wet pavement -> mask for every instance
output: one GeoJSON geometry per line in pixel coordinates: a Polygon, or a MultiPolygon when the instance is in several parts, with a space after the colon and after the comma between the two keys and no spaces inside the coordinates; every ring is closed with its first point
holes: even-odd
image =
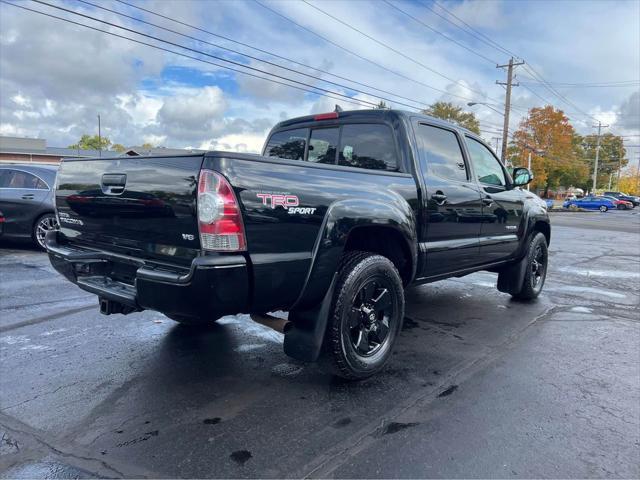
{"type": "Polygon", "coordinates": [[[0,478],[165,477],[640,477],[640,211],[580,214],[553,213],[549,276],[542,297],[534,303],[517,303],[495,289],[496,274],[482,273],[414,288],[407,292],[407,317],[392,361],[382,374],[360,383],[346,383],[324,374],[316,365],[294,362],[283,354],[281,335],[242,316],[226,318],[206,329],[183,328],[156,312],[106,316],[98,314],[96,299],[56,275],[44,254],[17,245],[0,248],[0,478]]]}

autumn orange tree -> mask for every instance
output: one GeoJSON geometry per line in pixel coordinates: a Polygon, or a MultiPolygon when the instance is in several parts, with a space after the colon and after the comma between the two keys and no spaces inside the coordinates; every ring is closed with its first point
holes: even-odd
{"type": "Polygon", "coordinates": [[[552,106],[531,108],[527,116],[521,121],[519,129],[514,133],[509,152],[510,161],[513,165],[526,166],[530,152],[534,177],[532,188],[536,190],[544,190],[544,196],[551,189],[555,189],[559,186],[574,186],[583,185],[588,178],[589,168],[585,161],[581,139],[576,133],[563,111],[557,110],[552,106]]]}

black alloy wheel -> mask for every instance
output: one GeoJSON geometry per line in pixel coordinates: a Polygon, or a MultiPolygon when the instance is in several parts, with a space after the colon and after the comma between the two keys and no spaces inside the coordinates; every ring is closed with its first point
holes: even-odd
{"type": "Polygon", "coordinates": [[[532,257],[530,266],[531,270],[531,288],[538,294],[540,293],[546,277],[547,263],[547,251],[542,244],[537,244],[532,257]]]}
{"type": "Polygon", "coordinates": [[[385,278],[377,278],[371,280],[361,287],[360,291],[353,298],[349,320],[347,327],[352,346],[361,356],[371,356],[383,346],[384,342],[388,340],[390,320],[393,316],[393,305],[389,288],[385,287],[385,278]]]}

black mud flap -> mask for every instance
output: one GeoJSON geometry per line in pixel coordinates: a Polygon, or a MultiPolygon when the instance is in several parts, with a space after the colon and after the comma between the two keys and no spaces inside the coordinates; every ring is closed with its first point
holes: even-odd
{"type": "Polygon", "coordinates": [[[528,255],[525,255],[522,259],[502,269],[499,274],[498,278],[497,289],[501,292],[513,295],[518,294],[522,289],[526,272],[528,265],[528,255]]]}
{"type": "Polygon", "coordinates": [[[285,354],[295,359],[307,362],[313,362],[317,360],[320,354],[332,305],[334,288],[337,280],[337,275],[335,274],[322,302],[312,309],[304,310],[290,311],[288,319],[293,323],[293,327],[289,331],[285,333],[284,344],[284,350],[285,354]]]}

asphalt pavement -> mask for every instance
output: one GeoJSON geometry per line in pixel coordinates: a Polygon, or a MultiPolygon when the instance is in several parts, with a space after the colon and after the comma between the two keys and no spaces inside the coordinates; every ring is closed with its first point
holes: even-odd
{"type": "Polygon", "coordinates": [[[157,312],[100,316],[95,297],[67,282],[52,269],[45,254],[19,245],[0,245],[0,478],[159,477],[395,477],[491,477],[640,478],[640,212],[635,212],[553,213],[550,270],[543,296],[533,303],[517,303],[495,289],[496,274],[482,273],[409,289],[405,322],[393,359],[383,373],[360,383],[348,383],[330,377],[313,364],[298,363],[283,355],[281,335],[242,316],[228,317],[206,329],[183,328],[157,312]]]}

